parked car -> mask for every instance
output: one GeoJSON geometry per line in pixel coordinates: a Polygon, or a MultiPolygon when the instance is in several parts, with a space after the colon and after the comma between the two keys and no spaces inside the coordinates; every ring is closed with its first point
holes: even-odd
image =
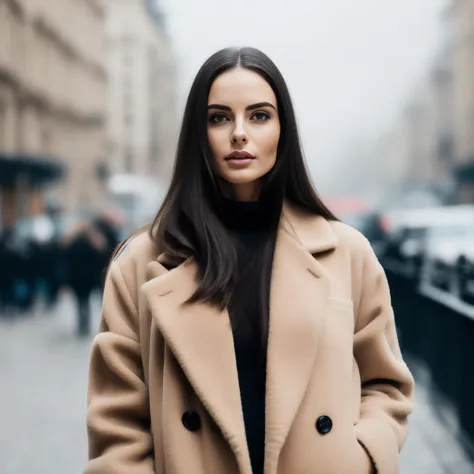
{"type": "Polygon", "coordinates": [[[389,262],[394,261],[402,268],[404,275],[417,282],[420,280],[422,268],[425,257],[427,233],[429,229],[449,229],[450,227],[464,225],[470,222],[474,222],[474,205],[457,205],[455,206],[443,206],[436,208],[401,210],[392,211],[385,216],[386,225],[389,230],[388,237],[383,250],[382,259],[389,262]]]}
{"type": "Polygon", "coordinates": [[[473,233],[466,237],[460,246],[460,251],[456,263],[456,267],[455,276],[460,299],[471,304],[474,304],[474,230],[473,233]]]}
{"type": "Polygon", "coordinates": [[[394,261],[403,268],[403,272],[408,278],[417,280],[420,274],[421,264],[423,260],[423,241],[426,230],[426,226],[412,223],[406,223],[400,225],[388,238],[384,248],[383,258],[387,261],[394,261]]]}
{"type": "Polygon", "coordinates": [[[428,230],[425,245],[425,259],[423,271],[423,281],[436,287],[456,294],[463,301],[474,301],[474,220],[463,224],[441,227],[434,227],[428,230]]]}

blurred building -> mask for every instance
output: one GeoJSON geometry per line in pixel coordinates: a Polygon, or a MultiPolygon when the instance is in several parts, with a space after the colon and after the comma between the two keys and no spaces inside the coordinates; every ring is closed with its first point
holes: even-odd
{"type": "Polygon", "coordinates": [[[409,165],[408,142],[407,119],[406,121],[402,115],[392,126],[389,130],[379,136],[375,143],[371,153],[372,161],[372,170],[376,170],[375,173],[377,177],[376,182],[379,188],[381,197],[385,198],[393,195],[399,191],[400,183],[404,182],[408,173],[409,165]]]}
{"type": "Polygon", "coordinates": [[[101,0],[0,0],[0,182],[3,223],[8,227],[21,214],[37,214],[43,211],[47,199],[51,204],[65,208],[95,207],[101,199],[106,168],[107,145],[106,132],[106,90],[107,78],[104,66],[104,27],[105,13],[101,0]],[[41,191],[49,183],[48,193],[41,191]],[[50,187],[56,179],[55,188],[50,187]]]}
{"type": "Polygon", "coordinates": [[[451,37],[449,27],[444,14],[442,26],[441,44],[433,66],[432,75],[432,85],[435,96],[434,119],[435,132],[433,148],[434,189],[449,202],[456,201],[456,186],[453,173],[454,163],[454,132],[455,128],[454,119],[453,86],[453,70],[451,58],[451,37]]]}
{"type": "Polygon", "coordinates": [[[474,0],[453,0],[448,11],[451,26],[452,41],[451,46],[453,81],[453,115],[454,129],[453,145],[454,167],[453,171],[456,179],[459,202],[474,202],[474,61],[474,0]]]}
{"type": "Polygon", "coordinates": [[[381,176],[387,190],[405,192],[423,189],[438,195],[444,202],[474,202],[474,20],[474,0],[453,0],[448,3],[441,16],[440,32],[438,49],[430,68],[427,72],[420,71],[420,75],[425,78],[416,87],[391,131],[386,133],[376,145],[377,151],[385,157],[381,176]]]}
{"type": "Polygon", "coordinates": [[[420,84],[407,103],[399,113],[392,125],[375,140],[371,151],[372,161],[371,171],[377,176],[377,182],[382,198],[389,200],[397,199],[397,196],[425,186],[429,182],[431,173],[426,156],[429,152],[429,139],[432,133],[432,122],[428,120],[431,107],[432,96],[429,92],[421,93],[425,84],[420,84]]]}
{"type": "Polygon", "coordinates": [[[152,180],[159,179],[165,181],[169,178],[173,162],[177,124],[176,119],[175,65],[170,43],[164,27],[164,17],[156,2],[151,0],[110,0],[107,4],[107,61],[110,83],[110,90],[108,99],[109,131],[111,142],[111,155],[110,166],[113,174],[138,175],[152,180]]]}
{"type": "Polygon", "coordinates": [[[450,171],[444,165],[444,161],[440,156],[439,143],[444,133],[446,114],[445,88],[442,65],[435,64],[428,72],[416,90],[405,111],[407,123],[406,130],[408,134],[408,149],[405,182],[410,190],[426,189],[441,194],[446,194],[446,178],[450,171]]]}
{"type": "Polygon", "coordinates": [[[390,189],[392,193],[416,192],[421,190],[438,195],[444,201],[453,200],[452,157],[452,115],[451,72],[445,53],[438,56],[430,69],[418,84],[390,132],[383,139],[385,161],[383,177],[386,189],[390,189]]]}

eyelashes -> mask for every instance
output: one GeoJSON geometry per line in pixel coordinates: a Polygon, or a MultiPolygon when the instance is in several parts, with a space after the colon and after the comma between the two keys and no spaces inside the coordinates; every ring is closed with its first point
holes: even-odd
{"type": "MultiPolygon", "coordinates": [[[[220,113],[214,113],[209,115],[208,120],[210,124],[214,124],[216,125],[221,124],[232,121],[230,117],[223,113],[219,112],[220,113]]],[[[269,120],[271,116],[268,112],[262,111],[258,111],[253,113],[250,120],[257,122],[265,122],[269,120]]]]}
{"type": "Polygon", "coordinates": [[[258,111],[254,113],[251,118],[255,120],[256,121],[266,121],[270,119],[271,118],[269,113],[262,111],[258,111]],[[258,120],[257,116],[261,117],[258,120]]]}
{"type": "Polygon", "coordinates": [[[221,113],[213,113],[215,114],[211,114],[208,118],[209,123],[214,124],[218,124],[223,123],[229,121],[229,119],[225,114],[221,113]]]}

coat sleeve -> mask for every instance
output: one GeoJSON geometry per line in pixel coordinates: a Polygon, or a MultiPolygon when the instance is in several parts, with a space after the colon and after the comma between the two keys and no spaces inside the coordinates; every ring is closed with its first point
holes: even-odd
{"type": "Polygon", "coordinates": [[[154,474],[153,459],[153,445],[150,430],[150,418],[147,388],[144,379],[139,338],[137,304],[131,295],[135,293],[136,281],[125,281],[118,261],[113,261],[106,280],[100,329],[93,342],[90,366],[87,422],[89,446],[89,460],[83,474],[154,474]]]}
{"type": "Polygon", "coordinates": [[[355,333],[354,353],[361,377],[361,404],[360,421],[355,427],[357,438],[370,455],[375,466],[377,474],[399,474],[399,454],[408,434],[408,417],[413,408],[414,380],[402,357],[398,341],[388,282],[384,271],[368,242],[364,240],[362,276],[360,284],[361,289],[355,333]]]}

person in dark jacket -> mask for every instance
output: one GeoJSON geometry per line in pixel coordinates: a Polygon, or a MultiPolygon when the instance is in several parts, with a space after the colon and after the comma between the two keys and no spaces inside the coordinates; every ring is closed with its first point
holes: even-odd
{"type": "Polygon", "coordinates": [[[86,336],[90,334],[91,314],[91,295],[96,291],[102,292],[105,278],[105,271],[112,254],[119,241],[119,233],[115,222],[105,213],[98,217],[85,223],[77,228],[64,241],[64,250],[68,284],[74,294],[77,304],[77,332],[79,336],[86,336]]]}

